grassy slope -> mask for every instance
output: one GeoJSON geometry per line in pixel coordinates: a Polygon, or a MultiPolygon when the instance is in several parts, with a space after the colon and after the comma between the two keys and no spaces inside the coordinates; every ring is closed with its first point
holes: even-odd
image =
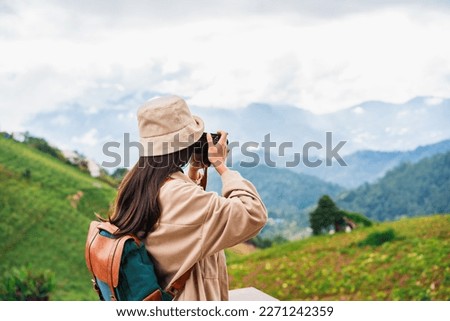
{"type": "Polygon", "coordinates": [[[383,223],[373,227],[360,229],[348,234],[327,235],[281,245],[245,256],[229,253],[228,263],[232,289],[253,286],[281,300],[450,300],[450,215],[436,215],[434,216],[401,220],[396,222],[383,223]],[[360,247],[356,244],[373,231],[382,231],[392,227],[399,238],[378,247],[360,247]]]}
{"type": "Polygon", "coordinates": [[[50,299],[57,300],[73,300],[94,299],[95,295],[91,289],[90,278],[84,260],[84,244],[89,221],[94,218],[94,212],[105,214],[116,192],[112,188],[69,165],[63,163],[47,155],[16,142],[0,138],[0,247],[0,274],[11,267],[29,264],[35,269],[50,269],[56,274],[57,288],[50,299]],[[83,195],[77,204],[71,204],[71,196],[81,191],[83,195]],[[31,177],[27,179],[22,175],[27,168],[31,173],[31,177]]]}

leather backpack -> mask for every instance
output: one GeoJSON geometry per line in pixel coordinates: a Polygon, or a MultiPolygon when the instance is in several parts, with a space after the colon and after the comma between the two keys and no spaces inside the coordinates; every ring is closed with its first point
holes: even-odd
{"type": "Polygon", "coordinates": [[[92,221],[90,225],[85,248],[85,257],[87,266],[93,277],[92,281],[95,289],[99,296],[100,300],[111,301],[109,300],[126,301],[168,301],[173,299],[184,287],[186,282],[190,276],[191,270],[189,270],[177,280],[173,282],[165,289],[160,286],[158,280],[153,263],[143,243],[135,235],[126,235],[118,237],[114,235],[119,228],[108,222],[92,221]]]}

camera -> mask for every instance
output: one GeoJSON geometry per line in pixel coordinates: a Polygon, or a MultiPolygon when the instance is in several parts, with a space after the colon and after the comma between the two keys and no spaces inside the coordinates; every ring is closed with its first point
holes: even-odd
{"type": "MultiPolygon", "coordinates": [[[[208,148],[207,133],[203,133],[199,140],[195,143],[193,147],[194,149],[193,151],[195,159],[199,161],[204,165],[208,167],[212,165],[208,158],[208,148]]],[[[212,133],[211,134],[214,145],[218,143],[219,140],[221,135],[212,133]]],[[[227,143],[228,145],[228,141],[227,139],[227,143]]]]}

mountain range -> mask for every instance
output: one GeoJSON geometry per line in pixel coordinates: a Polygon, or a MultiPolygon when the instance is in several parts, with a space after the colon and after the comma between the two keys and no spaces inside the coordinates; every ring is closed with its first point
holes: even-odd
{"type": "MultiPolygon", "coordinates": [[[[319,115],[294,106],[254,103],[245,108],[231,109],[210,108],[191,106],[192,112],[205,119],[206,131],[215,131],[222,128],[229,132],[229,141],[235,145],[230,155],[232,165],[241,161],[253,162],[252,166],[263,165],[271,165],[269,160],[279,168],[287,168],[296,172],[315,176],[325,181],[347,188],[355,188],[366,182],[371,183],[383,176],[387,171],[405,161],[415,162],[425,157],[450,150],[450,100],[433,97],[417,97],[402,104],[395,104],[377,101],[365,102],[355,106],[331,113],[319,115]],[[308,149],[308,160],[326,160],[327,132],[332,134],[329,148],[335,148],[339,143],[343,144],[337,152],[347,166],[340,166],[334,159],[328,167],[324,161],[319,167],[309,167],[305,165],[305,147],[311,142],[318,143],[323,148],[319,150],[316,145],[308,149]],[[296,153],[301,161],[296,166],[289,166],[289,162],[295,158],[296,153]],[[263,142],[269,138],[275,146],[264,149],[263,142]],[[256,162],[250,156],[259,155],[256,162]]],[[[139,140],[137,131],[136,110],[140,102],[145,100],[146,94],[138,93],[121,97],[116,97],[105,103],[108,107],[97,109],[84,106],[82,102],[72,105],[62,106],[59,110],[35,115],[27,125],[31,133],[45,138],[62,150],[76,151],[100,164],[112,161],[103,148],[105,143],[113,141],[120,143],[120,148],[111,150],[121,156],[119,166],[130,167],[138,160],[138,149],[131,144],[139,140]]],[[[108,166],[106,170],[111,173],[117,168],[108,166]]]]}
{"type": "Polygon", "coordinates": [[[354,188],[366,183],[371,183],[384,176],[388,171],[405,162],[415,163],[427,157],[450,151],[450,140],[445,140],[434,144],[422,146],[420,146],[413,150],[407,151],[393,151],[387,152],[366,150],[358,151],[349,155],[344,157],[347,166],[340,166],[335,161],[331,167],[323,166],[315,168],[295,168],[297,171],[318,177],[325,181],[341,185],[346,188],[354,188]]]}
{"type": "MultiPolygon", "coordinates": [[[[229,141],[239,145],[232,150],[233,163],[240,160],[248,160],[243,151],[252,151],[261,154],[269,154],[279,167],[286,167],[286,161],[292,160],[295,153],[304,154],[304,148],[310,141],[322,145],[323,149],[309,148],[310,157],[326,159],[326,132],[332,134],[331,149],[341,142],[345,144],[337,151],[344,160],[353,153],[360,151],[380,151],[384,152],[411,151],[421,146],[433,144],[450,138],[450,100],[433,97],[417,97],[401,104],[395,104],[378,101],[371,101],[327,114],[315,114],[295,106],[254,103],[245,108],[225,109],[191,106],[192,113],[203,117],[206,126],[205,130],[214,132],[221,128],[229,132],[229,141]],[[261,145],[268,137],[276,146],[266,149],[261,145]],[[250,146],[243,144],[253,142],[250,146]]],[[[33,135],[46,138],[50,142],[62,149],[76,150],[100,163],[112,160],[104,152],[103,147],[106,142],[119,142],[121,147],[114,151],[121,155],[121,166],[128,167],[136,161],[138,156],[137,148],[128,146],[124,134],[129,133],[129,140],[137,142],[139,140],[137,128],[136,112],[139,105],[148,98],[142,92],[105,102],[105,107],[97,109],[85,106],[80,102],[74,105],[61,106],[59,110],[38,114],[30,119],[26,126],[33,135]]],[[[323,177],[328,176],[321,173],[321,169],[312,171],[302,162],[293,170],[323,177]]],[[[375,174],[367,178],[377,177],[381,174],[375,174]]],[[[355,186],[359,181],[349,184],[355,186]]]]}
{"type": "MultiPolygon", "coordinates": [[[[340,141],[346,142],[340,151],[341,155],[347,155],[360,150],[393,151],[400,151],[413,150],[419,146],[432,144],[450,138],[450,99],[439,99],[431,97],[418,97],[402,104],[395,104],[378,101],[365,102],[355,106],[326,114],[315,114],[294,106],[259,104],[252,104],[243,109],[218,109],[192,108],[194,112],[202,116],[205,120],[208,130],[214,131],[221,128],[229,132],[231,141],[245,142],[251,141],[262,143],[266,135],[270,134],[273,141],[277,143],[277,147],[283,142],[292,142],[294,147],[286,150],[287,155],[297,152],[302,152],[302,147],[309,142],[318,142],[324,146],[327,132],[332,132],[334,146],[340,141]]],[[[322,155],[324,150],[320,150],[317,154],[322,155]]]]}

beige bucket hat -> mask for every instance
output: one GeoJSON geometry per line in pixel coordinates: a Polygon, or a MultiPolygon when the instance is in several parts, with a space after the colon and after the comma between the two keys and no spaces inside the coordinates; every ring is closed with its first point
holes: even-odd
{"type": "Polygon", "coordinates": [[[185,101],[181,98],[175,95],[171,95],[152,99],[146,102],[139,108],[137,113],[140,141],[143,147],[143,156],[158,156],[172,153],[188,147],[199,140],[204,130],[204,123],[202,119],[196,116],[192,115],[185,101]]]}

